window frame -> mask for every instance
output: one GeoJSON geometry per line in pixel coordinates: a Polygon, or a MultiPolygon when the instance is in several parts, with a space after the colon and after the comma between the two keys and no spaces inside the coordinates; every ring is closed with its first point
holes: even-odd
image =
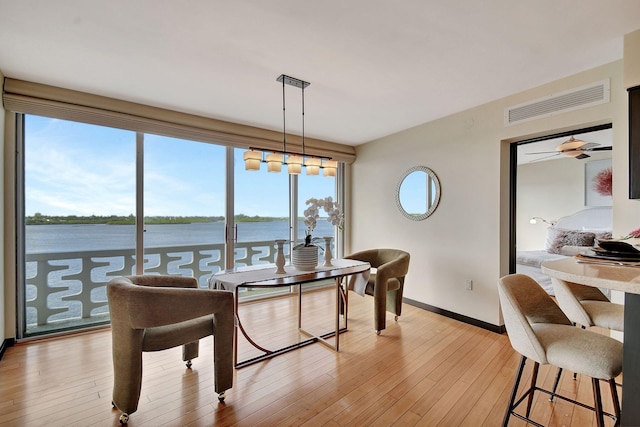
{"type": "MultiPolygon", "coordinates": [[[[24,156],[25,142],[25,116],[32,113],[15,113],[15,205],[16,237],[15,241],[16,257],[16,314],[18,339],[41,334],[27,334],[26,319],[25,222],[25,160],[24,156]]],[[[225,148],[226,182],[225,186],[227,227],[233,226],[234,174],[234,147],[222,144],[215,144],[225,148]]],[[[143,182],[144,178],[143,167],[144,161],[144,133],[136,131],[136,217],[144,216],[143,182]]],[[[289,174],[289,204],[291,240],[295,242],[299,238],[296,225],[300,212],[298,212],[298,176],[289,174]]],[[[344,206],[344,164],[339,163],[338,171],[335,181],[334,198],[344,206]]],[[[137,221],[135,252],[137,259],[144,259],[143,233],[144,229],[143,221],[137,221]]],[[[227,269],[234,266],[234,239],[227,239],[225,246],[227,269]]],[[[343,230],[336,231],[335,256],[340,257],[343,252],[343,230]]],[[[143,274],[143,263],[136,263],[136,274],[143,274]]],[[[199,143],[212,143],[207,141],[190,140],[199,143]]],[[[90,324],[87,328],[99,326],[98,324],[90,324]]],[[[325,179],[320,176],[313,179],[325,179]]],[[[58,117],[42,116],[56,119],[58,117]]],[[[72,329],[85,329],[81,327],[72,329]]],[[[64,119],[72,122],[75,120],[64,119]]],[[[129,131],[133,129],[124,129],[129,131]]]]}

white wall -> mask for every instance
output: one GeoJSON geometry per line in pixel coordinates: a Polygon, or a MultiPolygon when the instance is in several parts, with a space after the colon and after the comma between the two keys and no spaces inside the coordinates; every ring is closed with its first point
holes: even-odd
{"type": "MultiPolygon", "coordinates": [[[[622,166],[627,147],[627,94],[623,84],[623,64],[621,60],[447,117],[406,130],[357,147],[357,159],[352,168],[351,218],[357,219],[352,223],[351,246],[348,252],[374,247],[396,247],[410,251],[412,258],[404,297],[496,325],[502,324],[496,285],[498,278],[508,273],[509,181],[509,142],[606,123],[613,123],[614,189],[614,207],[627,193],[627,168],[622,166]],[[609,78],[611,85],[611,99],[609,103],[511,126],[504,126],[504,108],[609,78]],[[420,222],[413,222],[402,216],[395,206],[396,186],[406,170],[418,164],[432,168],[441,180],[442,192],[440,206],[430,218],[420,222]],[[473,279],[474,291],[465,291],[465,279],[473,279]]],[[[624,203],[630,206],[626,216],[640,218],[640,203],[624,203]]],[[[619,221],[618,228],[626,230],[632,221],[619,221]]]]}
{"type": "MultiPolygon", "coordinates": [[[[519,165],[517,175],[517,201],[516,226],[517,250],[538,250],[544,248],[547,225],[540,221],[535,224],[530,224],[529,220],[534,216],[538,216],[548,220],[556,220],[564,216],[570,215],[585,208],[584,186],[586,160],[578,160],[571,158],[563,158],[558,160],[527,163],[519,165]]],[[[589,161],[611,158],[611,152],[593,152],[589,161]]]]}

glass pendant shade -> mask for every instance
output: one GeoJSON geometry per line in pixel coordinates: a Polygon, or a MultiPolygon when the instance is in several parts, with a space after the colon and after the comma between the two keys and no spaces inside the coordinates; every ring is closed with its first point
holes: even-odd
{"type": "Polygon", "coordinates": [[[319,175],[319,171],[321,164],[321,159],[317,158],[309,158],[305,161],[306,173],[308,175],[319,175]]]}
{"type": "Polygon", "coordinates": [[[287,158],[286,162],[288,167],[288,173],[294,175],[300,174],[303,161],[303,157],[296,155],[289,155],[287,158]]]}
{"type": "Polygon", "coordinates": [[[243,156],[245,163],[245,170],[260,170],[260,164],[262,156],[262,153],[257,151],[246,151],[243,156]]]}
{"type": "Polygon", "coordinates": [[[324,176],[331,177],[335,177],[337,173],[337,161],[331,160],[325,160],[323,163],[323,172],[324,176]]]}
{"type": "Polygon", "coordinates": [[[283,159],[283,154],[277,153],[271,153],[266,155],[267,168],[268,172],[281,172],[283,159]]]}

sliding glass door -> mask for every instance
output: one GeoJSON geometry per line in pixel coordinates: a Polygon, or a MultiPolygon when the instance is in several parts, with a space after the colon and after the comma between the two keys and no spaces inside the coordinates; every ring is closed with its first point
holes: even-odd
{"type": "MultiPolygon", "coordinates": [[[[336,201],[336,180],[332,177],[298,175],[290,176],[287,172],[245,171],[242,150],[213,144],[30,115],[18,115],[17,200],[18,306],[19,338],[109,323],[106,283],[114,277],[136,274],[165,274],[197,277],[200,287],[207,287],[211,275],[228,267],[275,263],[277,238],[286,240],[285,255],[289,256],[291,240],[305,235],[302,217],[307,199],[332,197],[336,201]]],[[[325,220],[326,214],[322,212],[313,236],[335,236],[336,228],[325,220]]]]}
{"type": "Polygon", "coordinates": [[[23,117],[24,141],[22,155],[24,198],[22,206],[23,244],[23,262],[17,266],[23,280],[17,292],[20,296],[18,311],[22,336],[34,335],[108,322],[108,311],[104,284],[111,277],[133,273],[135,269],[135,164],[136,140],[134,132],[28,115],[23,117]]]}
{"type": "Polygon", "coordinates": [[[281,173],[269,173],[264,165],[260,170],[252,171],[245,170],[243,156],[245,150],[234,149],[234,217],[233,236],[228,240],[233,240],[235,247],[235,266],[241,266],[275,262],[276,248],[275,239],[289,239],[290,232],[289,209],[289,176],[284,167],[281,173]]]}
{"type": "Polygon", "coordinates": [[[144,222],[143,234],[144,250],[144,274],[165,274],[197,277],[200,287],[208,287],[208,278],[214,273],[225,268],[224,232],[225,220],[225,150],[223,146],[159,136],[144,133],[144,156],[143,178],[144,222]]]}

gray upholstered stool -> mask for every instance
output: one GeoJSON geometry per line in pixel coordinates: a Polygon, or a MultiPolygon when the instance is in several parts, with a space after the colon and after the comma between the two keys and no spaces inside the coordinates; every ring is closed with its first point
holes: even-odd
{"type": "Polygon", "coordinates": [[[612,303],[598,288],[574,283],[552,278],[552,283],[554,291],[558,304],[562,310],[573,323],[586,327],[595,326],[622,332],[624,331],[624,305],[612,303]]]}
{"type": "MultiPolygon", "coordinates": [[[[552,283],[557,302],[561,309],[574,324],[579,325],[583,328],[595,326],[620,332],[624,332],[624,305],[613,303],[597,288],[566,281],[554,278],[552,278],[552,283]]],[[[563,370],[559,368],[552,391],[556,391],[563,370]]],[[[576,372],[572,377],[576,380],[576,372]]]]}
{"type": "Polygon", "coordinates": [[[530,276],[515,274],[501,278],[498,283],[499,295],[506,328],[512,347],[522,356],[503,423],[505,427],[512,415],[535,425],[541,425],[529,419],[534,392],[540,391],[595,411],[598,426],[604,426],[604,415],[619,420],[620,408],[615,379],[622,371],[622,343],[610,337],[576,327],[572,323],[548,294],[530,276]],[[594,407],[541,388],[536,385],[538,371],[540,363],[552,365],[591,377],[594,396],[594,407]],[[613,400],[614,414],[603,412],[599,380],[604,380],[609,383],[613,400]],[[527,358],[534,362],[530,386],[516,402],[518,388],[527,358]],[[527,405],[525,415],[518,414],[515,410],[527,398],[527,405]]]}

